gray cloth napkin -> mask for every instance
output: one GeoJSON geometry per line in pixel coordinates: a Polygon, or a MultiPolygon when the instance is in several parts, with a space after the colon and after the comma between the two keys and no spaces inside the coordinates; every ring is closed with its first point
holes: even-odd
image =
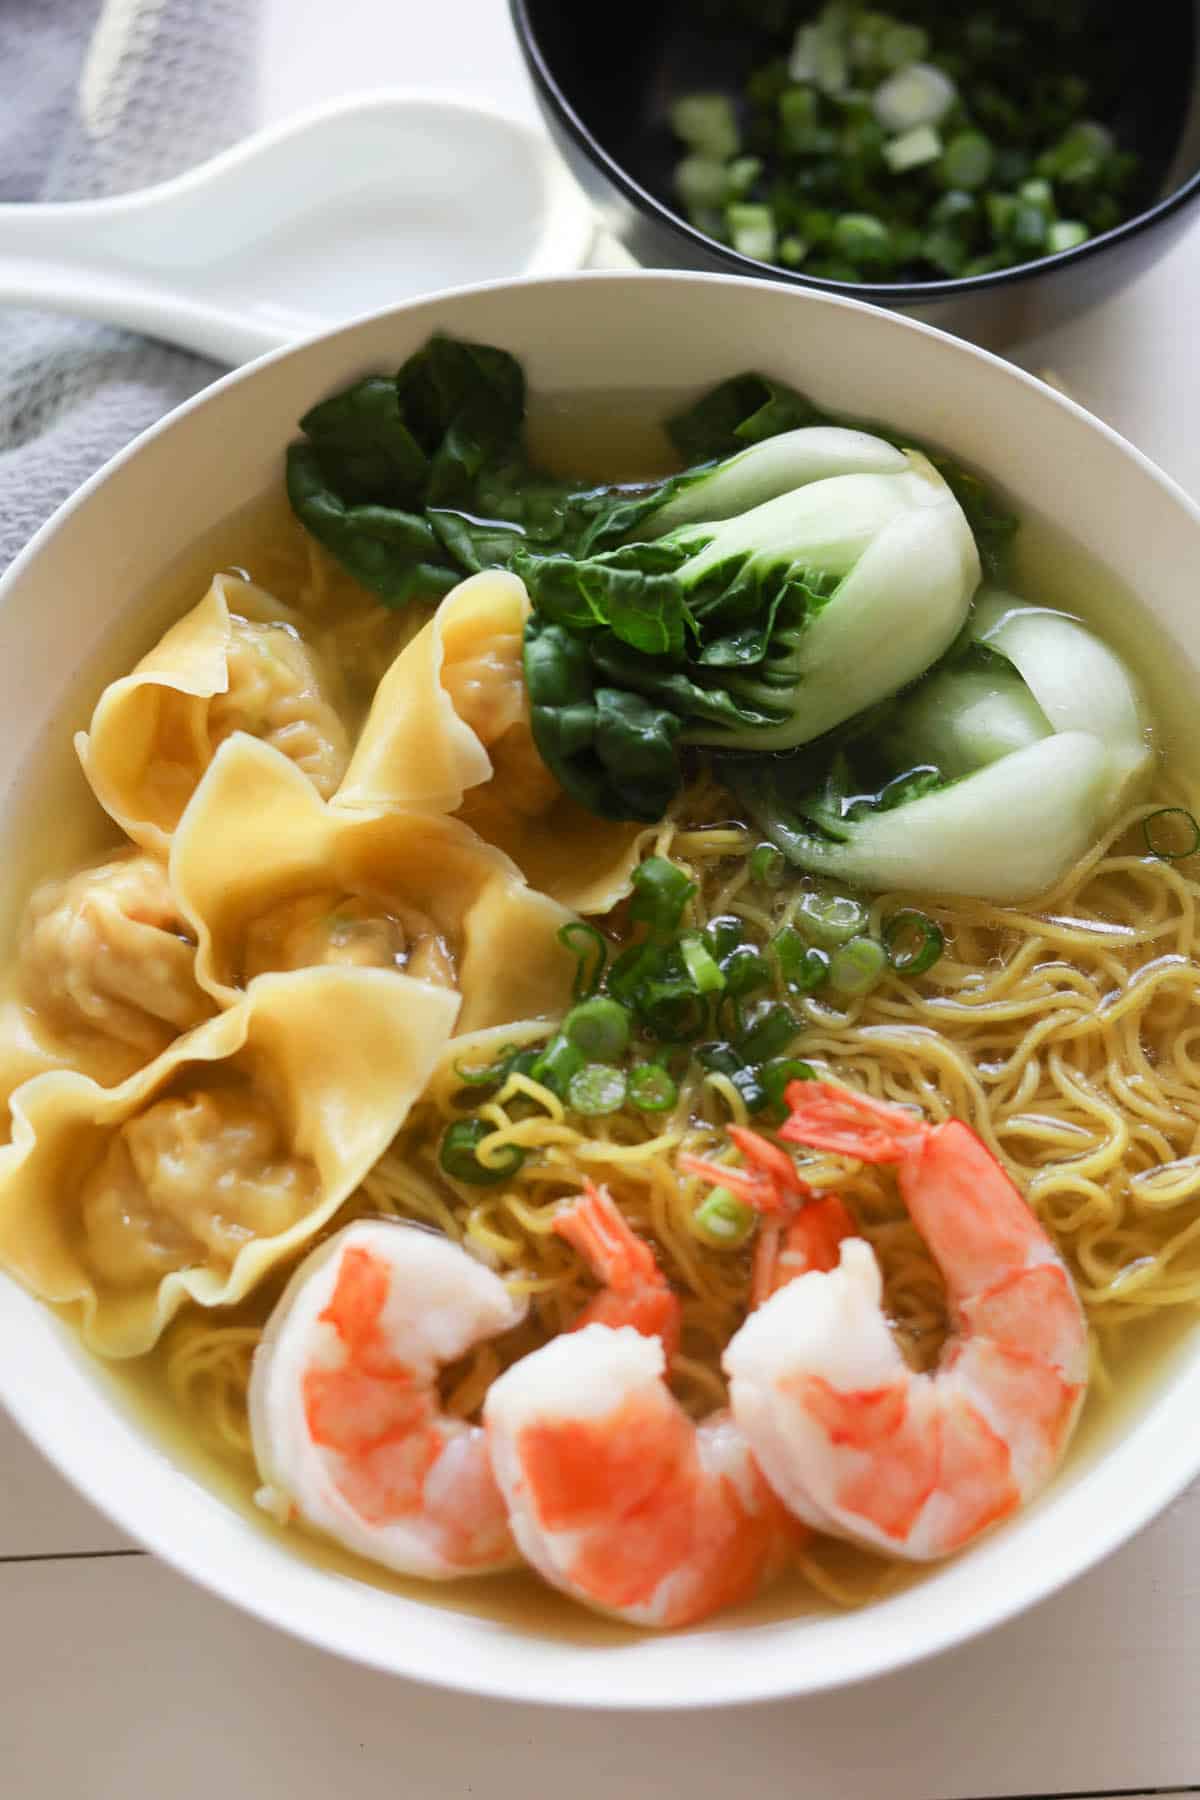
{"type": "MultiPolygon", "coordinates": [[[[95,199],[168,178],[244,136],[255,124],[258,12],[254,0],[0,0],[0,201],[95,199]]],[[[224,371],[212,362],[118,330],[49,315],[0,309],[0,569],[7,564],[56,506],[137,433],[224,371]]]]}

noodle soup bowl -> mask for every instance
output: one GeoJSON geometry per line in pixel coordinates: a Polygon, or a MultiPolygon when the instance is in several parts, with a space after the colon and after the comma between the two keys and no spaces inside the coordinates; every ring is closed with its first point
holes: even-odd
{"type": "MultiPolygon", "coordinates": [[[[1200,564],[1200,515],[1184,495],[1129,445],[1069,401],[990,355],[908,320],[844,299],[726,276],[649,273],[599,274],[473,288],[379,314],[240,370],[164,420],[94,478],[47,524],[0,584],[0,719],[5,785],[0,826],[6,867],[24,868],[26,847],[47,830],[46,779],[68,780],[70,729],[83,722],[99,684],[154,640],[164,575],[186,546],[281,481],[281,454],[305,409],[357,376],[394,367],[437,329],[507,347],[524,361],[534,396],[634,396],[649,415],[751,365],[799,386],[828,408],[901,426],[946,448],[997,482],[1024,516],[1053,519],[1067,569],[1084,551],[1141,600],[1131,631],[1159,642],[1182,706],[1196,693],[1200,654],[1194,571],[1200,564]]],[[[439,1588],[362,1579],[364,1570],[278,1531],[192,1446],[165,1432],[135,1383],[88,1358],[69,1324],[0,1276],[0,1400],[56,1467],[119,1525],[185,1574],[282,1629],[349,1658],[425,1682],[496,1697],[612,1707],[691,1707],[813,1692],[900,1668],[998,1624],[1086,1570],[1148,1520],[1200,1470],[1200,1332],[1181,1328],[1157,1344],[1124,1399],[1086,1422],[1063,1468],[1039,1502],[962,1554],[858,1613],[801,1610],[789,1589],[684,1634],[638,1634],[505,1579],[439,1588]]]]}

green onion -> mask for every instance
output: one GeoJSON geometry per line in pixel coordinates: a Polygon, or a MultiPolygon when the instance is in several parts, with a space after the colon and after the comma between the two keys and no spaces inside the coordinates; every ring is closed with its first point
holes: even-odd
{"type": "Polygon", "coordinates": [[[806,892],[797,905],[796,924],[808,940],[823,948],[832,949],[862,934],[866,929],[868,917],[866,909],[859,901],[848,895],[825,895],[815,892],[806,892]]]}
{"type": "Polygon", "coordinates": [[[887,957],[883,946],[876,938],[861,936],[853,939],[832,952],[830,959],[829,980],[831,987],[838,993],[848,997],[859,997],[871,991],[883,976],[887,965],[887,957]]]}
{"type": "Polygon", "coordinates": [[[777,238],[774,216],[768,205],[744,203],[731,203],[725,210],[725,220],[731,245],[742,255],[761,261],[771,261],[776,254],[777,238]]]}
{"type": "Polygon", "coordinates": [[[646,924],[654,935],[661,938],[672,934],[677,930],[688,902],[697,891],[696,887],[677,866],[663,857],[653,856],[638,864],[632,875],[634,894],[630,904],[630,917],[636,922],[646,924]]]}
{"type": "Polygon", "coordinates": [[[769,985],[771,978],[770,966],[763,955],[750,944],[744,943],[722,960],[721,967],[725,977],[726,991],[731,998],[738,999],[769,985]]]}
{"type": "Polygon", "coordinates": [[[482,1119],[470,1118],[452,1123],[443,1134],[439,1156],[440,1167],[450,1177],[466,1185],[487,1186],[500,1184],[515,1175],[525,1161],[526,1151],[519,1146],[510,1144],[503,1147],[495,1162],[483,1163],[477,1155],[478,1148],[484,1139],[493,1134],[495,1128],[482,1119]]]}
{"type": "Polygon", "coordinates": [[[994,152],[988,139],[979,131],[964,131],[956,135],[947,145],[940,164],[940,174],[947,187],[958,189],[972,189],[984,187],[991,175],[994,161],[994,152]]]}
{"type": "Polygon", "coordinates": [[[839,252],[861,264],[887,264],[895,260],[891,234],[880,218],[868,213],[845,213],[838,220],[834,230],[833,243],[839,252]]]}
{"type": "Polygon", "coordinates": [[[589,1063],[571,1077],[567,1090],[567,1102],[576,1111],[585,1116],[594,1117],[605,1116],[616,1112],[626,1103],[627,1083],[623,1072],[604,1063],[589,1063]]]}
{"type": "Polygon", "coordinates": [[[695,1059],[706,1071],[725,1074],[731,1076],[743,1067],[743,1059],[730,1042],[723,1039],[697,1045],[694,1052],[695,1059]]]}
{"type": "Polygon", "coordinates": [[[580,1003],[567,1013],[562,1023],[561,1033],[588,1061],[611,1064],[619,1061],[628,1046],[631,1028],[630,1014],[626,1008],[611,998],[596,996],[580,1003]]]}
{"type": "Polygon", "coordinates": [[[663,947],[657,944],[643,941],[632,945],[615,959],[608,972],[607,989],[609,994],[626,1004],[632,1004],[635,996],[647,980],[662,974],[667,966],[668,956],[663,947]]]}
{"type": "Polygon", "coordinates": [[[581,1051],[560,1032],[550,1042],[538,1057],[530,1071],[531,1079],[548,1088],[562,1098],[573,1075],[583,1066],[586,1059],[581,1051]]]}
{"type": "Polygon", "coordinates": [[[883,926],[882,939],[889,965],[895,972],[907,976],[923,974],[935,965],[944,951],[945,941],[941,928],[925,914],[915,909],[904,909],[890,916],[883,926]]]}
{"type": "Polygon", "coordinates": [[[677,1086],[667,1070],[657,1063],[647,1062],[634,1065],[628,1076],[628,1097],[631,1103],[640,1110],[648,1112],[666,1112],[674,1106],[678,1097],[677,1086]]]}
{"type": "Polygon", "coordinates": [[[759,1078],[766,1095],[767,1103],[777,1118],[782,1118],[785,1108],[785,1092],[793,1081],[816,1080],[816,1073],[812,1066],[804,1061],[790,1058],[777,1058],[765,1062],[759,1069],[759,1078]]]}
{"type": "Polygon", "coordinates": [[[719,991],[727,985],[725,976],[698,932],[683,935],[679,941],[679,950],[684,964],[698,993],[705,994],[719,991]]]}
{"type": "Polygon", "coordinates": [[[578,1001],[586,998],[596,992],[601,982],[608,955],[608,946],[603,936],[595,926],[577,921],[561,927],[557,934],[558,941],[577,958],[577,966],[572,989],[573,998],[578,1001]]]}
{"type": "Polygon", "coordinates": [[[1049,226],[1046,236],[1047,251],[1051,253],[1058,253],[1075,248],[1087,241],[1090,235],[1088,229],[1082,222],[1071,220],[1059,220],[1049,226]]]}
{"type": "Polygon", "coordinates": [[[736,1048],[745,1062],[754,1063],[777,1055],[789,1046],[801,1030],[801,1023],[789,1007],[779,1002],[771,1002],[763,1009],[737,1041],[736,1048]]]}
{"type": "Polygon", "coordinates": [[[735,915],[719,915],[709,921],[702,934],[704,940],[713,955],[721,962],[747,941],[747,929],[744,921],[735,915]]]}
{"type": "Polygon", "coordinates": [[[674,176],[675,190],[688,208],[720,210],[726,203],[730,194],[730,178],[725,164],[710,157],[694,154],[682,159],[675,169],[674,176]]]}
{"type": "Polygon", "coordinates": [[[888,133],[906,133],[918,128],[937,126],[956,100],[955,84],[937,67],[918,64],[900,70],[876,87],[872,104],[877,121],[888,133]]]}
{"type": "Polygon", "coordinates": [[[902,173],[937,161],[942,156],[943,148],[941,136],[932,126],[924,125],[902,133],[890,139],[884,146],[882,155],[892,173],[902,173]]]}
{"type": "Polygon", "coordinates": [[[456,1060],[454,1066],[455,1074],[460,1082],[466,1087],[487,1087],[500,1085],[506,1077],[516,1053],[516,1046],[510,1044],[503,1047],[495,1061],[487,1065],[468,1065],[456,1060]]]}
{"type": "Polygon", "coordinates": [[[1177,807],[1159,809],[1147,817],[1142,824],[1143,835],[1149,855],[1170,862],[1185,859],[1200,850],[1200,825],[1188,810],[1177,807]]]}
{"type": "Polygon", "coordinates": [[[668,1043],[685,1043],[701,1036],[708,1023],[708,1003],[688,981],[653,980],[647,982],[635,998],[636,1011],[645,1029],[655,1038],[668,1043]]]}
{"type": "Polygon", "coordinates": [[[787,866],[783,854],[774,844],[765,842],[757,845],[749,857],[749,877],[758,884],[770,887],[778,887],[785,877],[787,866]]]}
{"type": "Polygon", "coordinates": [[[727,96],[717,93],[695,93],[679,98],[671,108],[670,121],[675,134],[696,151],[715,159],[726,160],[735,154],[739,146],[739,133],[731,101],[727,96]]]}
{"type": "Polygon", "coordinates": [[[768,1097],[757,1068],[745,1066],[729,1072],[728,1078],[749,1113],[754,1114],[759,1112],[766,1106],[768,1097]]]}
{"type": "Polygon", "coordinates": [[[753,1231],[757,1216],[754,1211],[739,1200],[726,1188],[718,1186],[713,1188],[692,1213],[690,1222],[695,1234],[711,1245],[722,1248],[736,1248],[743,1244],[753,1231]]]}

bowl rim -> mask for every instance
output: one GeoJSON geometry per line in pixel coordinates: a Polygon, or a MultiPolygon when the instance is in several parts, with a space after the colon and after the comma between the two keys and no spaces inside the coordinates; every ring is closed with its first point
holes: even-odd
{"type": "Polygon", "coordinates": [[[530,16],[529,0],[508,0],[517,39],[534,83],[576,145],[598,164],[615,187],[643,213],[692,247],[727,264],[729,273],[764,279],[805,290],[864,300],[883,306],[904,306],[953,300],[988,290],[1012,287],[1043,273],[1055,273],[1073,267],[1141,234],[1186,206],[1200,194],[1200,169],[1149,207],[1075,247],[991,273],[918,282],[854,283],[830,280],[752,258],[704,234],[643,185],[604,146],[579,115],[550,66],[530,16]]]}
{"type": "MultiPolygon", "coordinates": [[[[689,1689],[631,1658],[561,1692],[535,1687],[521,1672],[522,1657],[469,1658],[465,1669],[450,1661],[431,1667],[410,1632],[385,1645],[305,1610],[299,1600],[285,1602],[248,1591],[237,1561],[197,1549],[180,1520],[219,1514],[230,1527],[247,1528],[240,1514],[185,1466],[171,1460],[152,1430],[139,1426],[115,1397],[105,1407],[107,1421],[127,1432],[145,1473],[169,1484],[180,1511],[153,1507],[116,1468],[90,1461],[84,1443],[61,1429],[59,1408],[47,1408],[35,1382],[22,1385],[20,1361],[0,1358],[0,1406],[76,1490],[169,1567],[252,1616],[300,1640],[354,1662],[426,1685],[505,1701],[606,1710],[685,1710],[796,1698],[895,1674],[981,1636],[1053,1595],[1135,1535],[1200,1473],[1200,1436],[1190,1443],[1174,1422],[1180,1395],[1164,1392],[1083,1475],[1081,1485],[1101,1480],[1110,1457],[1136,1438],[1142,1445],[1141,1477],[1093,1530],[1073,1536],[1055,1565],[1027,1565],[1024,1577],[980,1598],[962,1618],[949,1609],[931,1609],[925,1634],[885,1661],[866,1653],[798,1679],[778,1653],[736,1656],[722,1665],[722,1688],[689,1689]]],[[[254,381],[263,369],[330,343],[459,299],[524,289],[566,293],[578,285],[717,287],[781,295],[779,284],[720,273],[682,270],[601,271],[500,279],[405,301],[281,348],[228,373],[159,419],[101,467],[50,516],[0,579],[0,608],[51,540],[123,467],[221,393],[254,381]]],[[[949,358],[981,361],[1046,405],[1065,411],[1110,443],[1182,509],[1200,534],[1200,508],[1175,481],[1113,429],[1077,403],[1002,357],[915,319],[881,309],[847,295],[812,292],[786,302],[868,315],[879,330],[934,338],[949,358]]],[[[48,1333],[70,1335],[60,1346],[93,1397],[100,1380],[67,1323],[0,1271],[0,1295],[14,1295],[17,1304],[0,1308],[0,1344],[9,1330],[19,1342],[22,1314],[48,1333]]],[[[1172,1386],[1186,1384],[1200,1397],[1200,1358],[1174,1375],[1172,1386]]],[[[692,1633],[647,1634],[640,1641],[656,1646],[696,1640],[692,1633]]],[[[778,1626],[734,1627],[742,1648],[778,1626]]],[[[556,1654],[571,1655],[576,1646],[555,1643],[556,1654]]],[[[499,1636],[511,1628],[487,1624],[499,1636]]],[[[299,1560],[281,1545],[289,1564],[299,1560]]],[[[961,1567],[958,1557],[940,1567],[961,1567]]]]}

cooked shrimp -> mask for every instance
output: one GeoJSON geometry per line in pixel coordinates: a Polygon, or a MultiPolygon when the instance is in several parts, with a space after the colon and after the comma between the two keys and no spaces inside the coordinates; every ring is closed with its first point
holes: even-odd
{"type": "Polygon", "coordinates": [[[1086,1323],[1070,1275],[1026,1202],[980,1139],[958,1120],[933,1127],[894,1106],[823,1083],[794,1083],[787,1093],[792,1115],[779,1136],[874,1163],[896,1165],[902,1199],[945,1278],[952,1332],[937,1370],[916,1374],[905,1362],[884,1317],[881,1273],[870,1246],[857,1236],[842,1241],[839,1267],[791,1281],[753,1313],[724,1352],[733,1413],[774,1489],[793,1513],[818,1528],[915,1561],[947,1556],[1017,1509],[1045,1484],[1065,1447],[1084,1397],[1087,1368],[1086,1323]]]}
{"type": "Polygon", "coordinates": [[[305,1259],[275,1309],[254,1360],[250,1389],[250,1423],[267,1509],[299,1517],[352,1550],[405,1574],[444,1579],[504,1568],[518,1561],[503,1502],[491,1472],[483,1429],[441,1413],[436,1383],[439,1370],[485,1340],[519,1324],[525,1310],[498,1277],[448,1240],[422,1228],[379,1220],[352,1223],[305,1259]]]}
{"type": "Polygon", "coordinates": [[[693,1623],[752,1595],[784,1562],[800,1536],[766,1483],[727,1411],[695,1425],[667,1389],[665,1343],[678,1341],[679,1308],[647,1246],[637,1239],[607,1193],[590,1185],[557,1219],[555,1228],[584,1254],[607,1287],[584,1311],[574,1328],[509,1368],[489,1390],[483,1413],[495,1474],[508,1504],[514,1535],[525,1556],[551,1584],[593,1608],[645,1626],[675,1627],[693,1623]]]}

